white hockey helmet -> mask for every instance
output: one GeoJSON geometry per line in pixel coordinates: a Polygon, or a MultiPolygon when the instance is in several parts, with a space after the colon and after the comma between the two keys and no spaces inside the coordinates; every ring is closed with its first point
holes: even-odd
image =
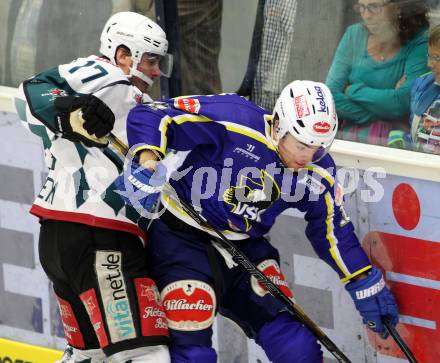
{"type": "Polygon", "coordinates": [[[288,133],[304,144],[311,146],[318,146],[319,148],[313,161],[316,161],[323,157],[331,145],[336,135],[338,125],[338,121],[335,104],[330,90],[325,84],[312,81],[296,80],[287,85],[283,90],[277,100],[273,112],[273,119],[278,118],[279,122],[278,126],[274,133],[276,137],[271,140],[277,148],[280,140],[288,133]]]}
{"type": "Polygon", "coordinates": [[[107,21],[102,32],[100,40],[101,44],[100,49],[100,53],[107,57],[115,64],[116,49],[122,45],[126,47],[130,50],[133,62],[133,65],[130,70],[130,75],[134,75],[151,85],[154,81],[136,69],[144,53],[160,56],[160,66],[161,74],[166,77],[170,76],[172,69],[172,55],[167,53],[168,43],[165,33],[161,27],[149,18],[140,14],[133,12],[120,12],[111,16],[107,21]]]}

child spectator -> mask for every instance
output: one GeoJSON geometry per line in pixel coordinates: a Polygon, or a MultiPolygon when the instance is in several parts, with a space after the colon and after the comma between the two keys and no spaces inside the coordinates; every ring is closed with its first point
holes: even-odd
{"type": "Polygon", "coordinates": [[[416,150],[432,153],[440,154],[440,25],[436,25],[429,33],[428,46],[428,65],[432,71],[415,80],[411,91],[411,137],[416,150]]]}

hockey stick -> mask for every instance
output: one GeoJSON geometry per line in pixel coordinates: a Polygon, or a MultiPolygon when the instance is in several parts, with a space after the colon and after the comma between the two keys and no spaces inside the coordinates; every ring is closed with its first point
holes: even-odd
{"type": "MultiPolygon", "coordinates": [[[[325,333],[321,330],[317,324],[313,322],[297,304],[290,299],[237,248],[233,242],[228,239],[217,229],[209,225],[206,219],[202,216],[189,204],[179,198],[175,201],[178,202],[184,211],[197,223],[201,226],[210,230],[218,236],[215,242],[223,248],[228,251],[234,261],[243,267],[250,275],[255,277],[269,292],[275,298],[281,302],[296,319],[306,326],[334,357],[338,362],[347,363],[352,363],[345,355],[325,333]]],[[[123,155],[132,155],[126,145],[111,133],[107,137],[108,141],[123,155]]],[[[176,195],[172,187],[167,182],[164,187],[166,191],[171,192],[170,195],[176,195]]]]}
{"type": "Polygon", "coordinates": [[[387,330],[406,357],[410,363],[418,363],[418,362],[414,355],[403,339],[398,332],[396,328],[392,325],[390,320],[388,317],[384,317],[383,320],[382,320],[387,330]]]}
{"type": "Polygon", "coordinates": [[[193,207],[182,200],[177,201],[185,212],[198,224],[213,231],[218,237],[214,242],[226,250],[231,256],[234,261],[243,267],[250,275],[255,277],[271,294],[274,297],[281,302],[296,319],[305,325],[326,348],[336,359],[338,362],[349,363],[351,362],[335,344],[305,313],[299,306],[290,299],[265,275],[236,247],[234,243],[225,237],[222,232],[209,225],[205,218],[195,211],[193,207]]]}

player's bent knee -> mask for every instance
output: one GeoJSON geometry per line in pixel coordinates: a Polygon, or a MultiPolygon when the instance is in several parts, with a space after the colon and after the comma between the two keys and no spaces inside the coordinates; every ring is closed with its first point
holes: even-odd
{"type": "Polygon", "coordinates": [[[257,335],[256,341],[264,350],[271,362],[276,363],[322,363],[323,359],[321,348],[313,334],[306,328],[292,317],[289,313],[285,312],[280,314],[272,321],[264,325],[257,335]]]}
{"type": "Polygon", "coordinates": [[[170,346],[171,363],[216,363],[217,357],[215,350],[212,348],[207,346],[193,345],[176,345],[176,346],[170,346]]]}

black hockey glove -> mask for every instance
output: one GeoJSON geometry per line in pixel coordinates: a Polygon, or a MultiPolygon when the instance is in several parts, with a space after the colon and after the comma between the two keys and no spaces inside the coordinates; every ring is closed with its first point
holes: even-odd
{"type": "Polygon", "coordinates": [[[73,96],[59,97],[55,99],[54,104],[57,114],[57,122],[63,137],[75,142],[83,142],[86,146],[95,147],[107,147],[108,141],[102,137],[112,130],[115,120],[113,113],[104,102],[92,95],[86,95],[82,96],[73,96]]]}
{"type": "Polygon", "coordinates": [[[113,113],[109,107],[100,99],[92,95],[88,95],[85,104],[81,107],[82,111],[82,116],[85,121],[83,126],[86,131],[91,135],[95,135],[96,137],[100,138],[108,134],[113,128],[115,122],[115,118],[113,113]]]}

